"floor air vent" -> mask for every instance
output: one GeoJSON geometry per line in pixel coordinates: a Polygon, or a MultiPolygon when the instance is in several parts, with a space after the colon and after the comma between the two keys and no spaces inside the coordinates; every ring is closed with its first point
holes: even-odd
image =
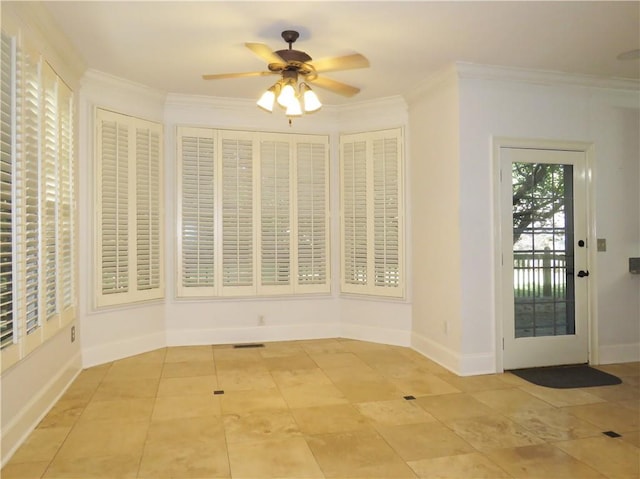
{"type": "Polygon", "coordinates": [[[237,344],[232,347],[238,349],[255,348],[263,348],[264,346],[264,344],[260,343],[249,343],[245,344],[237,344]]]}

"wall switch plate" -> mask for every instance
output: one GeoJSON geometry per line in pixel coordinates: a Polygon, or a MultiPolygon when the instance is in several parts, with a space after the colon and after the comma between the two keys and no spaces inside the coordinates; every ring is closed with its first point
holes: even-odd
{"type": "Polygon", "coordinates": [[[606,251],[606,239],[604,238],[598,238],[597,241],[597,250],[598,252],[602,252],[606,251]]]}

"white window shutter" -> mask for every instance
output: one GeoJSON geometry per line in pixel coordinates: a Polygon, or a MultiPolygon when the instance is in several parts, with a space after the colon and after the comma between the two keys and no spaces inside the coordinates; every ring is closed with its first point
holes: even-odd
{"type": "Polygon", "coordinates": [[[157,299],[164,296],[162,245],[163,232],[162,203],[162,128],[159,124],[116,113],[98,109],[96,113],[98,136],[96,155],[99,173],[97,195],[98,223],[96,306],[105,306],[157,299]]]}
{"type": "Polygon", "coordinates": [[[136,200],[136,282],[138,291],[160,289],[161,275],[161,251],[160,239],[161,235],[160,226],[161,219],[160,204],[160,141],[159,132],[148,127],[136,126],[136,152],[135,156],[136,168],[136,186],[135,190],[136,200]]]}
{"type": "Polygon", "coordinates": [[[328,142],[326,138],[320,139],[303,138],[296,140],[296,153],[295,158],[296,172],[297,266],[297,284],[296,291],[301,292],[330,292],[329,255],[329,177],[328,142]]]}
{"type": "Polygon", "coordinates": [[[75,200],[74,179],[73,124],[73,94],[66,84],[59,81],[58,86],[59,130],[59,179],[60,201],[58,207],[58,212],[60,255],[59,261],[60,267],[58,272],[61,295],[61,311],[63,324],[75,318],[75,283],[74,279],[75,269],[74,253],[76,248],[75,241],[74,208],[75,200]]]}
{"type": "Polygon", "coordinates": [[[14,171],[15,150],[14,146],[15,126],[15,106],[14,102],[15,94],[15,60],[14,39],[3,32],[1,37],[0,56],[0,172],[0,346],[3,350],[2,360],[5,360],[5,348],[13,347],[17,340],[17,330],[15,310],[15,303],[17,299],[14,294],[16,288],[14,271],[16,258],[14,249],[13,232],[15,228],[14,171]]]}
{"type": "Polygon", "coordinates": [[[2,349],[2,370],[20,360],[57,332],[67,322],[75,318],[74,209],[73,94],[39,53],[23,43],[24,38],[11,37],[2,31],[1,99],[0,162],[0,327],[2,349]]]}
{"type": "Polygon", "coordinates": [[[400,288],[400,268],[401,264],[400,247],[400,205],[399,148],[399,138],[391,137],[386,137],[373,140],[373,211],[374,232],[373,236],[374,264],[374,283],[376,287],[391,288],[400,288]]]}
{"type": "Polygon", "coordinates": [[[342,194],[341,202],[342,216],[342,292],[404,298],[404,250],[403,169],[403,138],[401,129],[372,132],[342,136],[341,142],[342,194]]]}
{"type": "Polygon", "coordinates": [[[25,291],[26,334],[30,335],[35,332],[40,325],[41,320],[40,316],[41,312],[39,296],[39,272],[41,267],[40,238],[40,216],[41,208],[39,203],[40,193],[39,173],[40,113],[41,97],[39,59],[37,55],[29,51],[25,51],[23,57],[24,76],[23,81],[23,114],[22,123],[24,144],[23,149],[24,206],[23,223],[25,254],[25,267],[24,271],[25,291]]]}
{"type": "Polygon", "coordinates": [[[252,136],[239,133],[224,132],[221,136],[222,166],[222,287],[223,295],[238,295],[255,294],[254,261],[254,209],[253,205],[254,199],[253,191],[254,187],[253,173],[254,157],[254,148],[252,136]]]}
{"type": "Polygon", "coordinates": [[[215,259],[216,245],[216,189],[217,173],[215,131],[208,129],[178,128],[179,183],[178,188],[178,220],[180,231],[178,246],[179,270],[177,292],[180,297],[214,295],[216,291],[216,263],[215,259]]]}
{"type": "Polygon", "coordinates": [[[358,291],[358,286],[365,287],[368,281],[368,268],[369,258],[367,229],[368,207],[367,174],[368,169],[367,160],[367,142],[362,139],[341,141],[342,163],[342,230],[343,234],[342,265],[343,269],[342,276],[343,291],[358,291]]]}
{"type": "Polygon", "coordinates": [[[101,296],[117,294],[126,294],[129,290],[129,177],[129,128],[115,116],[98,109],[98,149],[100,164],[100,184],[98,202],[100,213],[100,239],[98,251],[100,267],[99,283],[101,296]]]}
{"type": "Polygon", "coordinates": [[[41,218],[43,245],[42,279],[44,286],[41,292],[44,296],[45,320],[44,324],[47,330],[47,336],[57,329],[60,311],[58,301],[58,283],[57,279],[59,250],[57,209],[60,199],[58,161],[59,140],[58,133],[58,104],[57,77],[54,70],[44,61],[42,67],[42,89],[41,158],[41,174],[42,208],[41,218]]]}
{"type": "Polygon", "coordinates": [[[178,164],[178,274],[177,297],[259,296],[330,292],[329,241],[329,144],[327,136],[231,131],[200,128],[178,127],[178,164]]]}
{"type": "Polygon", "coordinates": [[[279,292],[292,293],[291,262],[291,170],[291,144],[286,138],[278,139],[271,139],[274,135],[266,135],[260,142],[260,285],[259,293],[265,294],[279,292]]]}

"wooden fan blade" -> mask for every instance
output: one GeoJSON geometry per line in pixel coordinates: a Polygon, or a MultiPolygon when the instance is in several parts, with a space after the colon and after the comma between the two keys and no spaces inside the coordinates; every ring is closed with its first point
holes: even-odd
{"type": "Polygon", "coordinates": [[[316,86],[327,89],[334,92],[344,96],[349,97],[353,96],[358,93],[361,89],[334,80],[322,77],[317,77],[309,82],[316,86]]]}
{"type": "Polygon", "coordinates": [[[369,62],[367,58],[360,54],[347,55],[347,56],[327,58],[318,60],[314,60],[309,63],[314,67],[317,72],[327,72],[332,71],[365,68],[369,67],[369,62]]]}
{"type": "Polygon", "coordinates": [[[210,74],[202,75],[202,78],[205,80],[226,79],[235,78],[249,77],[264,76],[271,75],[278,72],[264,71],[259,72],[252,72],[236,73],[214,74],[210,74]]]}
{"type": "Polygon", "coordinates": [[[272,51],[270,47],[265,44],[259,43],[254,43],[248,42],[244,44],[248,48],[255,54],[263,60],[269,64],[274,63],[287,63],[279,55],[272,51]]]}

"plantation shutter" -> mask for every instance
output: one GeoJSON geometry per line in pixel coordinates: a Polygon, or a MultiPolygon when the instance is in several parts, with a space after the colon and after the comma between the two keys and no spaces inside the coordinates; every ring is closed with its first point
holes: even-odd
{"type": "Polygon", "coordinates": [[[22,191],[24,206],[21,217],[22,225],[19,229],[24,235],[21,241],[24,247],[24,260],[23,267],[25,310],[25,328],[27,338],[38,329],[41,323],[40,313],[39,286],[39,272],[41,268],[40,235],[40,181],[39,168],[40,110],[41,96],[38,55],[26,50],[23,54],[23,77],[22,122],[23,156],[21,164],[21,176],[23,183],[22,191]]]}
{"type": "Polygon", "coordinates": [[[59,81],[58,86],[59,130],[59,182],[60,198],[58,212],[60,240],[60,262],[59,281],[61,292],[61,311],[63,315],[63,322],[68,321],[75,316],[75,299],[74,276],[75,265],[74,258],[75,243],[74,239],[74,200],[75,196],[73,176],[74,167],[73,144],[73,95],[71,90],[63,83],[59,81]]]}
{"type": "Polygon", "coordinates": [[[59,146],[58,127],[58,105],[57,78],[53,69],[44,61],[42,67],[42,78],[43,92],[41,132],[42,136],[41,153],[42,214],[43,256],[43,288],[45,315],[46,322],[59,320],[58,289],[57,277],[59,249],[57,207],[59,203],[59,191],[58,150],[59,146]]]}
{"type": "Polygon", "coordinates": [[[373,238],[374,242],[374,283],[377,287],[400,288],[400,271],[399,200],[399,184],[401,179],[399,175],[399,138],[378,138],[373,141],[373,166],[374,186],[373,190],[374,228],[373,238]]]}
{"type": "Polygon", "coordinates": [[[99,175],[97,200],[99,223],[97,236],[98,242],[97,307],[161,298],[164,293],[162,262],[162,221],[161,126],[155,123],[99,109],[96,116],[98,128],[97,155],[99,175]]]}
{"type": "Polygon", "coordinates": [[[73,94],[39,53],[2,31],[0,78],[0,339],[3,370],[23,358],[75,317],[74,234],[73,94]]]}
{"type": "Polygon", "coordinates": [[[229,131],[199,128],[179,127],[177,131],[178,173],[178,270],[177,297],[243,296],[330,292],[329,243],[329,182],[328,136],[229,131]]]}
{"type": "Polygon", "coordinates": [[[178,156],[180,160],[179,171],[179,223],[181,229],[179,247],[180,268],[178,290],[178,296],[203,296],[215,294],[216,270],[215,253],[216,249],[215,232],[216,206],[216,183],[217,179],[215,155],[216,154],[214,130],[187,128],[180,128],[178,132],[178,156]]]}
{"type": "Polygon", "coordinates": [[[342,215],[343,267],[342,290],[346,292],[398,297],[404,297],[403,246],[404,237],[402,173],[402,133],[399,129],[345,136],[341,140],[343,182],[342,215]]]}
{"type": "Polygon", "coordinates": [[[14,248],[13,243],[14,217],[13,171],[14,157],[15,109],[13,99],[15,95],[14,89],[15,61],[13,39],[2,31],[0,51],[1,62],[0,95],[0,242],[0,345],[2,349],[14,344],[16,339],[14,292],[16,286],[14,282],[14,248]]]}
{"type": "Polygon", "coordinates": [[[136,222],[137,228],[136,237],[137,281],[137,291],[157,289],[160,287],[161,274],[160,241],[160,143],[159,132],[146,127],[136,127],[136,222]]]}
{"type": "Polygon", "coordinates": [[[112,115],[99,111],[99,136],[101,169],[101,183],[99,202],[101,213],[100,221],[101,231],[101,247],[100,251],[101,273],[100,281],[102,295],[122,294],[129,292],[129,258],[128,254],[129,238],[129,158],[129,128],[112,115]]]}
{"type": "Polygon", "coordinates": [[[365,140],[355,140],[353,141],[343,141],[341,150],[343,155],[342,168],[342,200],[343,262],[343,273],[342,282],[344,291],[358,291],[351,286],[366,286],[368,280],[367,209],[368,196],[367,187],[367,145],[365,140]]]}
{"type": "Polygon", "coordinates": [[[329,230],[328,145],[327,141],[311,140],[305,140],[297,141],[295,162],[296,166],[297,250],[297,290],[301,292],[330,292],[329,263],[329,230]]]}
{"type": "Polygon", "coordinates": [[[291,292],[291,223],[290,174],[291,150],[289,141],[263,139],[260,143],[260,253],[260,292],[276,292],[283,287],[285,292],[291,292]]]}
{"type": "Polygon", "coordinates": [[[223,294],[234,295],[255,294],[254,272],[253,187],[253,172],[254,154],[253,141],[250,135],[233,134],[224,132],[222,136],[222,282],[223,294]]]}

